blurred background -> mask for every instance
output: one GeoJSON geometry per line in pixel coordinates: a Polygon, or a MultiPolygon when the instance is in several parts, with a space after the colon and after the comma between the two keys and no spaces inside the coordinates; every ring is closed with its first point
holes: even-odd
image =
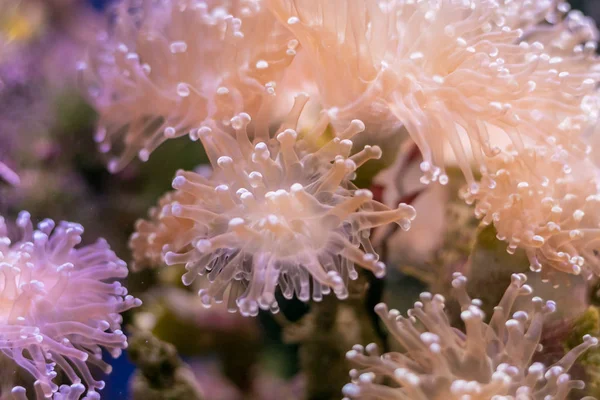
{"type": "MultiPolygon", "coordinates": [[[[199,144],[192,144],[185,138],[169,141],[158,149],[148,163],[134,162],[118,175],[109,174],[93,140],[96,115],[80,94],[77,66],[97,30],[101,30],[106,22],[102,12],[111,2],[103,0],[0,0],[0,29],[7,50],[0,55],[0,161],[19,174],[20,184],[0,181],[0,214],[13,220],[20,210],[28,210],[38,220],[47,217],[79,222],[85,227],[87,241],[104,236],[122,259],[131,259],[127,244],[136,220],[145,216],[161,195],[169,190],[176,169],[195,169],[206,160],[199,144]]],[[[309,306],[297,301],[285,302],[280,316],[262,313],[255,319],[245,318],[218,307],[203,309],[195,294],[199,287],[187,288],[181,284],[181,271],[176,268],[159,268],[129,275],[127,286],[130,292],[144,300],[144,306],[133,315],[124,316],[130,331],[150,332],[154,335],[135,345],[134,351],[112,362],[114,369],[102,394],[103,398],[114,400],[130,399],[136,365],[147,380],[168,374],[163,368],[176,368],[180,358],[187,363],[191,379],[198,383],[207,399],[231,400],[254,399],[292,400],[302,398],[303,377],[299,375],[301,359],[297,343],[302,340],[301,327],[310,323],[303,321],[309,306]],[[148,351],[152,357],[144,355],[144,343],[151,343],[148,351]]],[[[470,210],[456,198],[448,198],[451,189],[433,187],[417,199],[423,207],[438,201],[442,215],[430,217],[446,221],[437,231],[419,234],[419,223],[415,224],[410,238],[394,233],[395,253],[386,255],[391,262],[384,287],[372,287],[372,306],[384,296],[392,306],[405,310],[427,285],[436,286],[436,269],[430,266],[442,257],[446,262],[465,263],[468,253],[455,245],[459,242],[470,242],[476,225],[470,210]],[[448,218],[462,219],[460,226],[471,226],[472,230],[450,231],[448,218]],[[450,249],[445,246],[445,237],[452,237],[454,246],[450,249]]],[[[572,6],[600,21],[600,0],[571,0],[572,6]]]]}

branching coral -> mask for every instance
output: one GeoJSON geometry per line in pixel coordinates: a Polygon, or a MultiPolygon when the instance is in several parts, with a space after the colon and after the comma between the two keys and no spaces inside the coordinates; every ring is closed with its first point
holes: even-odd
{"type": "MultiPolygon", "coordinates": [[[[83,229],[79,224],[63,222],[56,226],[52,220],[46,219],[39,223],[38,229],[34,230],[28,212],[22,212],[16,223],[21,232],[21,238],[14,242],[9,239],[5,222],[0,218],[0,351],[35,378],[36,399],[48,398],[54,393],[55,399],[78,399],[87,386],[87,399],[98,399],[97,390],[104,388],[104,382],[95,380],[90,371],[90,366],[96,366],[106,373],[112,368],[102,360],[102,349],[106,350],[114,357],[118,357],[127,345],[126,337],[120,329],[122,320],[120,313],[141,304],[139,300],[127,295],[127,290],[114,279],[126,277],[128,272],[124,262],[120,260],[103,240],[91,245],[75,248],[81,241],[83,229]],[[59,388],[53,381],[60,370],[74,385],[59,388]]],[[[26,399],[25,389],[16,386],[12,393],[17,400],[26,399]]]]}
{"type": "Polygon", "coordinates": [[[141,160],[147,160],[151,152],[167,139],[184,135],[199,127],[208,119],[225,122],[242,111],[255,114],[258,123],[266,108],[284,69],[293,59],[298,43],[263,7],[259,0],[228,1],[164,0],[124,0],[115,9],[111,33],[102,38],[99,47],[86,64],[82,64],[92,100],[100,114],[99,128],[96,137],[102,151],[119,155],[110,161],[109,168],[113,171],[118,171],[137,154],[141,160]]]}
{"type": "Polygon", "coordinates": [[[305,301],[309,300],[312,280],[312,298],[318,300],[332,289],[341,298],[347,296],[346,281],[357,277],[354,264],[373,271],[378,277],[384,274],[384,265],[379,261],[369,240],[370,228],[397,221],[403,229],[408,229],[415,213],[411,206],[401,203],[397,209],[391,209],[373,200],[370,190],[358,190],[350,181],[356,169],[369,160],[380,157],[382,151],[377,147],[366,146],[363,150],[351,156],[352,137],[365,128],[357,119],[335,138],[319,146],[330,118],[326,112],[312,130],[298,133],[296,123],[309,96],[302,94],[296,96],[294,106],[273,137],[262,131],[247,132],[250,118],[245,112],[233,118],[231,124],[236,136],[205,127],[196,132],[204,145],[214,170],[210,179],[193,172],[179,172],[173,182],[177,197],[185,198],[184,202],[175,201],[164,205],[153,221],[138,224],[140,231],[132,237],[133,248],[141,245],[171,231],[171,238],[162,250],[167,264],[185,263],[188,271],[183,277],[184,283],[189,284],[200,274],[207,274],[212,285],[199,293],[206,306],[213,300],[222,301],[226,290],[230,288],[230,308],[235,309],[234,300],[244,315],[256,315],[259,308],[277,310],[275,291],[278,285],[286,298],[297,297],[305,301]]]}
{"type": "Polygon", "coordinates": [[[542,147],[536,147],[520,153],[506,152],[488,161],[488,171],[483,176],[479,191],[475,194],[464,192],[466,200],[476,204],[475,213],[486,225],[493,222],[498,234],[498,238],[509,243],[508,251],[512,253],[518,248],[525,249],[533,270],[540,270],[544,267],[549,267],[572,274],[582,274],[586,277],[600,274],[600,260],[598,256],[600,233],[598,170],[589,159],[576,160],[565,151],[555,151],[542,147]]]}
{"type": "Polygon", "coordinates": [[[444,311],[445,301],[442,296],[422,293],[421,298],[409,312],[407,318],[401,316],[397,310],[389,311],[384,304],[379,304],[376,309],[392,335],[404,348],[404,353],[387,353],[379,356],[375,345],[357,346],[347,354],[349,359],[361,365],[361,369],[351,371],[353,382],[344,387],[344,395],[354,399],[462,399],[478,400],[497,399],[565,399],[573,388],[582,388],[584,382],[571,380],[568,371],[580,354],[599,343],[596,338],[586,335],[582,344],[573,349],[559,361],[548,368],[540,363],[532,363],[533,354],[538,351],[544,317],[556,308],[552,301],[545,302],[536,296],[531,299],[532,311],[513,310],[517,297],[530,295],[532,291],[523,274],[512,275],[512,281],[494,312],[489,323],[484,322],[485,317],[478,300],[470,298],[465,290],[466,278],[458,273],[454,278],[453,286],[461,307],[461,318],[465,325],[466,331],[462,333],[451,326],[444,311]],[[398,387],[388,387],[376,382],[376,378],[390,377],[398,387]]]}
{"type": "Polygon", "coordinates": [[[490,0],[382,1],[268,0],[270,7],[298,37],[302,50],[311,52],[325,107],[334,108],[340,115],[355,114],[369,123],[369,116],[381,122],[388,108],[405,127],[423,154],[423,182],[437,181],[446,182],[444,147],[449,143],[457,161],[473,190],[477,189],[468,152],[469,147],[478,166],[484,166],[483,157],[496,154],[498,149],[490,136],[497,131],[503,132],[520,151],[527,142],[559,144],[581,152],[578,136],[588,120],[580,105],[585,97],[592,93],[600,77],[595,48],[596,32],[592,23],[578,13],[570,13],[562,22],[562,14],[568,10],[565,3],[557,1],[498,1],[490,0]]]}

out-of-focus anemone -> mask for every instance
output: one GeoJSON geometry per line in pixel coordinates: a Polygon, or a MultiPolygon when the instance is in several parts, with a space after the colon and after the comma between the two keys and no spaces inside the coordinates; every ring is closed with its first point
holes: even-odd
{"type": "Polygon", "coordinates": [[[498,131],[503,132],[520,151],[527,142],[560,144],[576,148],[572,141],[581,131],[588,116],[581,109],[582,99],[593,91],[600,76],[595,49],[596,32],[592,23],[578,12],[567,14],[568,6],[560,1],[435,0],[395,1],[268,0],[269,7],[297,35],[303,51],[311,51],[324,105],[343,116],[354,113],[368,124],[370,120],[360,113],[366,113],[389,125],[388,109],[403,124],[423,154],[423,182],[446,181],[444,149],[448,144],[473,190],[477,189],[468,152],[470,147],[477,166],[483,166],[483,157],[498,153],[497,144],[490,137],[498,131]]]}
{"type": "MultiPolygon", "coordinates": [[[[119,259],[104,240],[86,246],[76,247],[80,242],[83,229],[79,224],[62,222],[56,226],[52,220],[46,219],[39,223],[37,231],[33,228],[29,213],[22,212],[17,220],[17,225],[21,232],[21,237],[13,243],[8,236],[8,227],[0,216],[0,351],[35,379],[35,393],[32,398],[43,399],[54,395],[54,399],[79,399],[79,395],[87,391],[86,399],[99,399],[98,390],[104,388],[104,382],[93,379],[91,371],[95,366],[106,373],[110,373],[110,366],[102,360],[102,349],[106,350],[114,357],[118,357],[127,345],[126,337],[120,329],[122,320],[120,313],[141,304],[139,300],[127,295],[127,290],[114,280],[126,277],[128,272],[125,263],[119,259]],[[73,384],[59,387],[53,381],[59,371],[73,384]]],[[[23,387],[17,386],[11,391],[15,399],[24,400],[28,398],[23,387]]]]}
{"type": "Polygon", "coordinates": [[[109,164],[110,171],[118,171],[137,154],[142,161],[147,160],[151,152],[167,139],[182,136],[199,127],[208,119],[226,123],[241,111],[253,113],[258,124],[274,92],[284,69],[293,60],[298,42],[263,7],[259,0],[228,1],[166,0],[123,0],[114,8],[113,23],[109,33],[101,37],[99,47],[89,60],[81,65],[88,84],[92,101],[100,114],[99,129],[95,136],[101,151],[116,154],[109,164]]]}
{"type": "Polygon", "coordinates": [[[312,298],[319,300],[332,289],[340,299],[347,296],[346,281],[357,277],[354,264],[373,271],[377,277],[384,275],[384,265],[379,260],[369,240],[370,228],[394,222],[407,230],[416,213],[410,205],[402,204],[395,210],[373,200],[371,191],[357,189],[351,182],[356,169],[369,160],[380,158],[381,150],[377,147],[366,146],[363,150],[351,156],[352,137],[364,129],[362,122],[355,120],[336,137],[320,146],[330,118],[326,112],[310,131],[302,132],[297,131],[297,121],[309,96],[302,94],[296,96],[292,109],[272,138],[267,131],[247,132],[251,120],[248,114],[242,113],[231,119],[232,134],[205,127],[197,131],[214,169],[212,176],[206,178],[197,173],[180,171],[172,183],[178,197],[185,193],[185,201],[165,204],[152,222],[137,224],[140,231],[132,236],[132,247],[145,246],[142,236],[153,241],[165,232],[172,235],[162,250],[167,265],[185,263],[188,271],[183,278],[184,284],[190,284],[199,275],[207,274],[211,285],[199,293],[204,304],[210,305],[213,300],[220,302],[229,288],[229,310],[239,309],[245,315],[256,315],[259,308],[278,311],[275,292],[278,285],[286,298],[296,296],[305,302],[310,298],[312,277],[312,298]]]}
{"type": "MultiPolygon", "coordinates": [[[[588,158],[576,160],[566,152],[556,152],[544,147],[534,147],[520,153],[507,151],[488,161],[488,171],[483,175],[479,191],[475,195],[467,191],[463,194],[468,203],[475,202],[475,214],[486,224],[494,223],[499,239],[509,242],[508,251],[512,253],[519,247],[525,250],[533,270],[539,271],[544,267],[549,267],[572,274],[582,274],[586,278],[600,274],[600,260],[597,255],[600,248],[600,217],[598,210],[600,203],[598,170],[588,158]]],[[[553,272],[550,268],[545,268],[544,273],[553,272]]]]}
{"type": "Polygon", "coordinates": [[[494,312],[489,323],[484,322],[485,317],[479,300],[470,298],[466,291],[466,277],[455,273],[453,287],[462,310],[461,317],[466,329],[464,333],[452,327],[444,311],[445,303],[443,296],[424,293],[405,319],[397,310],[389,311],[384,304],[379,304],[376,309],[392,335],[404,349],[403,353],[395,352],[379,355],[376,345],[372,344],[364,348],[358,345],[346,354],[349,359],[361,366],[359,370],[351,370],[352,383],[346,385],[343,390],[345,396],[354,399],[412,399],[433,400],[450,399],[454,400],[523,399],[566,399],[571,389],[584,387],[584,382],[571,380],[568,371],[579,355],[599,342],[596,338],[586,335],[583,342],[550,367],[546,367],[540,363],[532,363],[533,354],[538,351],[544,317],[556,308],[552,301],[545,302],[538,297],[533,297],[530,304],[531,310],[514,310],[515,300],[521,296],[529,296],[533,290],[525,284],[526,278],[524,274],[513,274],[511,283],[494,312]],[[376,380],[385,377],[391,379],[397,387],[384,386],[376,380]]]}
{"type": "Polygon", "coordinates": [[[47,11],[44,3],[35,1],[20,2],[16,2],[8,0],[0,0],[0,64],[10,59],[14,50],[28,41],[37,36],[42,32],[46,22],[47,11]]]}
{"type": "Polygon", "coordinates": [[[173,242],[181,238],[180,234],[189,230],[193,227],[194,223],[188,219],[181,218],[169,212],[173,203],[189,206],[193,205],[195,200],[194,196],[182,191],[176,191],[167,193],[160,198],[157,207],[152,207],[148,213],[148,220],[141,219],[136,222],[135,233],[130,239],[129,246],[132,251],[133,262],[132,267],[133,270],[139,270],[145,267],[154,267],[161,266],[164,262],[163,247],[170,244],[172,247],[179,248],[187,244],[185,237],[183,243],[173,242]]]}
{"type": "Polygon", "coordinates": [[[315,0],[302,1],[288,0],[266,0],[267,6],[294,35],[302,46],[302,51],[310,55],[304,59],[310,60],[319,89],[319,99],[324,107],[330,109],[335,117],[333,123],[342,126],[356,117],[364,121],[368,132],[383,135],[394,132],[400,125],[396,117],[392,115],[384,99],[387,88],[385,80],[387,63],[392,59],[397,40],[397,20],[394,3],[377,1],[315,0]]]}
{"type": "Polygon", "coordinates": [[[0,180],[2,180],[12,185],[17,185],[20,183],[20,179],[18,174],[16,173],[11,169],[4,163],[0,161],[0,180]]]}

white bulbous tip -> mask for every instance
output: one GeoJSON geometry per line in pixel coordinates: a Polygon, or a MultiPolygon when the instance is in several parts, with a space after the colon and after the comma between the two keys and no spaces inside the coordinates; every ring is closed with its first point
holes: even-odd
{"type": "Polygon", "coordinates": [[[583,341],[592,346],[597,346],[599,342],[598,338],[592,336],[588,334],[587,334],[583,336],[583,341]]]}
{"type": "Polygon", "coordinates": [[[119,165],[118,160],[114,159],[111,159],[108,163],[107,168],[110,173],[114,174],[118,172],[119,170],[119,165]]]}
{"type": "Polygon", "coordinates": [[[277,140],[281,143],[285,141],[289,141],[296,140],[298,135],[296,131],[292,129],[287,129],[277,135],[277,140]]]}
{"type": "Polygon", "coordinates": [[[221,192],[225,192],[229,191],[229,186],[227,185],[223,184],[215,187],[214,191],[218,193],[221,192]]]}
{"type": "Polygon", "coordinates": [[[456,273],[453,277],[452,283],[452,287],[457,289],[465,287],[465,286],[467,282],[467,278],[461,274],[456,273]]]}
{"type": "Polygon", "coordinates": [[[374,274],[376,278],[380,279],[386,276],[386,268],[385,264],[381,262],[377,262],[375,268],[374,274]]]}
{"type": "Polygon", "coordinates": [[[307,100],[311,97],[310,96],[308,93],[304,92],[299,92],[295,94],[294,99],[303,100],[307,100]]]}
{"type": "Polygon", "coordinates": [[[371,146],[369,150],[372,155],[373,158],[378,160],[379,159],[381,158],[383,153],[380,147],[378,146],[371,146]]]}
{"type": "Polygon", "coordinates": [[[378,313],[383,313],[387,312],[387,306],[386,304],[382,302],[383,303],[378,303],[374,308],[375,312],[378,313]]]}
{"type": "Polygon", "coordinates": [[[171,205],[171,214],[174,216],[179,216],[181,215],[183,211],[182,207],[179,203],[175,203],[171,205]]]}
{"type": "Polygon", "coordinates": [[[138,153],[138,157],[142,162],[146,162],[149,160],[150,152],[146,149],[141,149],[138,153]]]}
{"type": "Polygon", "coordinates": [[[245,224],[245,222],[243,218],[237,217],[236,218],[232,218],[228,223],[229,227],[233,228],[241,226],[245,224]]]}
{"type": "Polygon", "coordinates": [[[357,167],[355,162],[354,161],[350,159],[345,159],[347,160],[343,160],[345,166],[347,171],[350,173],[355,171],[357,167]]]}
{"type": "Polygon", "coordinates": [[[366,128],[366,127],[363,121],[356,119],[355,119],[351,121],[352,128],[353,127],[357,132],[358,133],[363,132],[366,128]]]}
{"type": "Polygon", "coordinates": [[[516,285],[521,286],[527,281],[527,278],[525,274],[520,273],[516,274],[516,273],[511,275],[511,282],[516,285]]]}
{"type": "Polygon", "coordinates": [[[359,396],[361,392],[359,386],[356,386],[358,385],[351,383],[347,383],[342,389],[342,393],[346,396],[354,397],[359,396]]]}
{"type": "Polygon", "coordinates": [[[212,245],[210,241],[206,239],[201,239],[200,241],[199,239],[195,246],[197,250],[201,252],[202,253],[204,253],[210,250],[212,245]]]}
{"type": "Polygon", "coordinates": [[[360,189],[355,192],[355,197],[359,197],[362,198],[369,199],[369,200],[373,198],[373,194],[370,190],[366,189],[360,189]]]}
{"type": "Polygon", "coordinates": [[[268,149],[268,147],[265,142],[260,142],[255,145],[255,150],[260,151],[264,151],[268,149]]]}
{"type": "Polygon", "coordinates": [[[346,358],[350,360],[351,360],[357,357],[358,356],[358,352],[354,349],[349,351],[346,354],[346,358]]]}
{"type": "Polygon", "coordinates": [[[26,391],[26,390],[24,387],[20,386],[16,386],[11,390],[11,394],[16,395],[25,395],[26,391]]]}
{"type": "Polygon", "coordinates": [[[168,127],[164,129],[164,134],[166,138],[174,138],[176,134],[176,129],[173,127],[168,127]]]}
{"type": "Polygon", "coordinates": [[[218,166],[222,168],[227,167],[231,165],[233,165],[233,160],[231,157],[227,156],[222,156],[218,158],[217,162],[218,166]]]}
{"type": "Polygon", "coordinates": [[[183,176],[178,176],[173,179],[172,184],[173,189],[177,189],[176,190],[180,189],[184,186],[186,182],[186,178],[183,176]]]}
{"type": "Polygon", "coordinates": [[[367,353],[372,354],[378,351],[378,346],[374,343],[369,343],[366,347],[366,349],[367,353]]]}

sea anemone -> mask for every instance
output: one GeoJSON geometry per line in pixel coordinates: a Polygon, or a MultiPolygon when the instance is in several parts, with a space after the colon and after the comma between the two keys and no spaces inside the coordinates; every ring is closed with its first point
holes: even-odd
{"type": "Polygon", "coordinates": [[[88,61],[80,65],[91,99],[100,115],[99,127],[96,138],[102,152],[110,152],[117,156],[108,163],[111,171],[119,171],[137,154],[142,161],[147,160],[151,152],[167,139],[182,136],[199,127],[208,120],[227,123],[234,116],[243,111],[260,116],[259,110],[268,108],[269,98],[275,94],[277,84],[286,66],[293,60],[298,42],[255,0],[227,1],[167,0],[122,0],[114,9],[110,33],[101,35],[98,47],[88,61]]]}
{"type": "MultiPolygon", "coordinates": [[[[198,292],[204,304],[210,305],[213,300],[220,302],[229,288],[229,310],[239,309],[243,315],[257,315],[259,307],[277,312],[278,306],[275,297],[276,286],[280,287],[284,297],[291,298],[294,294],[303,301],[309,301],[311,288],[313,299],[319,300],[332,289],[339,298],[347,297],[346,281],[357,278],[354,263],[380,276],[384,274],[384,265],[379,260],[369,240],[370,229],[394,221],[406,230],[415,216],[414,208],[403,203],[395,210],[373,200],[371,191],[356,188],[351,181],[357,168],[369,160],[379,158],[382,151],[377,147],[366,146],[363,150],[351,156],[352,137],[364,129],[362,122],[355,120],[332,140],[325,140],[329,117],[325,112],[311,131],[299,132],[296,125],[301,112],[308,99],[307,95],[299,93],[289,114],[272,138],[267,132],[248,132],[247,128],[251,121],[249,114],[242,113],[230,120],[234,135],[205,127],[196,132],[202,141],[214,169],[212,176],[206,178],[197,173],[180,171],[172,183],[175,190],[189,196],[181,203],[176,201],[163,206],[155,221],[139,223],[138,227],[154,226],[156,232],[172,232],[172,238],[162,250],[167,265],[185,263],[188,271],[182,279],[188,285],[199,275],[207,274],[212,285],[198,292]]],[[[153,233],[145,229],[133,235],[132,245],[136,247],[141,235],[155,239],[153,233]]]]}
{"type": "Polygon", "coordinates": [[[193,205],[195,198],[194,196],[182,191],[176,191],[174,192],[168,192],[160,198],[157,206],[150,209],[148,213],[148,220],[139,219],[136,223],[135,228],[135,232],[130,239],[129,246],[132,251],[133,262],[132,267],[133,270],[139,270],[148,267],[155,267],[163,264],[163,247],[169,244],[177,248],[184,246],[187,242],[181,244],[171,242],[181,238],[179,233],[188,231],[194,226],[193,222],[187,219],[180,218],[170,213],[171,206],[174,202],[183,205],[193,205]]]}
{"type": "Polygon", "coordinates": [[[488,161],[488,171],[483,175],[479,191],[475,193],[463,192],[465,199],[470,203],[475,202],[475,214],[486,224],[493,223],[499,239],[508,241],[508,251],[512,253],[518,248],[524,249],[529,259],[532,270],[538,271],[545,267],[543,272],[548,273],[553,269],[573,274],[582,274],[586,278],[600,274],[600,260],[597,255],[600,248],[600,217],[598,213],[600,202],[599,170],[588,158],[576,159],[564,151],[554,151],[544,147],[534,147],[522,152],[507,151],[488,161]]]}
{"type": "Polygon", "coordinates": [[[537,296],[530,300],[531,311],[514,310],[515,300],[521,296],[529,296],[532,292],[523,274],[513,274],[512,281],[494,312],[489,323],[484,322],[485,316],[481,309],[481,302],[468,296],[465,287],[467,278],[456,273],[452,284],[461,308],[461,318],[465,326],[465,333],[452,327],[444,311],[445,303],[443,296],[423,292],[406,319],[396,310],[389,311],[383,303],[375,308],[392,335],[405,350],[401,353],[386,353],[380,356],[376,345],[356,346],[346,354],[350,360],[361,366],[359,370],[351,370],[352,382],[343,388],[344,395],[353,399],[448,399],[452,400],[525,399],[539,400],[551,398],[564,400],[572,388],[582,389],[584,382],[571,380],[568,371],[579,355],[598,343],[597,338],[585,335],[583,342],[550,367],[532,361],[535,352],[540,350],[539,345],[545,315],[555,310],[555,304],[551,301],[545,302],[537,296]],[[397,387],[384,386],[376,379],[388,377],[397,387]]]}
{"type": "MultiPolygon", "coordinates": [[[[477,187],[471,167],[472,158],[478,167],[484,166],[483,157],[498,154],[498,143],[491,139],[498,131],[508,137],[516,149],[521,150],[528,142],[560,144],[574,152],[582,152],[577,138],[589,121],[581,106],[583,99],[593,92],[600,76],[595,48],[596,32],[592,23],[578,12],[566,14],[569,6],[559,1],[434,0],[394,1],[267,0],[267,4],[297,36],[304,52],[310,50],[324,105],[335,110],[338,116],[367,114],[379,122],[390,124],[389,111],[404,126],[422,153],[423,183],[437,181],[447,183],[444,149],[449,144],[459,166],[473,189],[477,187]]],[[[372,133],[386,129],[379,125],[372,133]]],[[[366,125],[372,120],[365,116],[366,125]]]]}
{"type": "Polygon", "coordinates": [[[319,100],[324,108],[329,109],[333,117],[332,122],[338,127],[342,127],[355,118],[361,119],[366,125],[367,132],[384,136],[396,131],[401,125],[397,118],[391,113],[385,99],[385,92],[388,87],[385,83],[387,63],[392,60],[397,41],[397,19],[393,2],[332,0],[266,0],[266,5],[293,34],[301,45],[300,52],[307,53],[304,58],[310,62],[319,91],[319,100]]]}
{"type": "MultiPolygon", "coordinates": [[[[38,229],[34,230],[28,212],[22,212],[17,219],[17,225],[21,232],[21,237],[13,243],[8,236],[8,227],[0,217],[0,351],[35,379],[35,398],[42,399],[55,395],[54,399],[78,399],[85,386],[89,400],[99,398],[96,390],[104,388],[104,382],[95,380],[90,370],[93,365],[108,374],[112,368],[102,360],[102,349],[107,350],[111,356],[118,357],[127,345],[126,337],[120,329],[122,318],[119,314],[142,303],[128,294],[127,290],[114,279],[125,278],[128,273],[125,263],[119,259],[103,239],[94,244],[75,248],[81,241],[82,225],[62,221],[56,227],[54,221],[47,219],[38,224],[38,229]],[[59,371],[74,384],[59,387],[53,381],[59,371]]],[[[12,392],[16,399],[26,399],[25,388],[15,387],[12,392]]]]}
{"type": "Polygon", "coordinates": [[[0,161],[0,180],[2,180],[14,186],[18,186],[20,182],[20,178],[18,174],[11,169],[4,163],[0,161]]]}

